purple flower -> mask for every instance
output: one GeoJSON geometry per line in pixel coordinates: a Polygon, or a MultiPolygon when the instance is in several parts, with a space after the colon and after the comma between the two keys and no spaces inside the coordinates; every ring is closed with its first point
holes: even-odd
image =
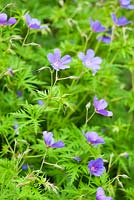
{"type": "Polygon", "coordinates": [[[28,170],[28,168],[32,168],[33,166],[34,165],[30,165],[30,166],[26,164],[27,165],[22,165],[22,170],[28,170]]]}
{"type": "Polygon", "coordinates": [[[97,189],[96,196],[96,200],[113,200],[112,197],[109,197],[105,196],[105,193],[102,187],[98,187],[97,189]]]}
{"type": "Polygon", "coordinates": [[[112,19],[116,26],[122,26],[126,25],[130,23],[130,21],[129,21],[123,16],[117,19],[115,14],[113,12],[111,15],[112,19]]]}
{"type": "Polygon", "coordinates": [[[22,97],[22,91],[21,90],[17,90],[17,94],[18,98],[22,97]]]}
{"type": "Polygon", "coordinates": [[[63,148],[64,147],[64,143],[61,141],[59,141],[55,143],[54,142],[53,134],[51,132],[43,131],[43,135],[44,141],[47,147],[58,148],[63,148]]]}
{"type": "Polygon", "coordinates": [[[25,16],[24,16],[26,21],[29,28],[32,29],[38,30],[47,28],[47,26],[42,26],[40,25],[40,21],[39,20],[35,18],[31,18],[31,16],[27,13],[26,12],[25,16]]]}
{"type": "Polygon", "coordinates": [[[100,36],[96,39],[99,41],[102,41],[107,44],[109,44],[111,41],[111,37],[110,36],[102,35],[104,36],[100,36]]]}
{"type": "Polygon", "coordinates": [[[120,5],[124,8],[132,10],[134,9],[134,5],[130,5],[130,0],[120,0],[120,5]]]}
{"type": "Polygon", "coordinates": [[[78,56],[82,61],[83,65],[87,66],[86,67],[91,69],[94,76],[96,73],[100,68],[100,64],[102,63],[102,59],[99,57],[94,57],[95,54],[93,50],[92,49],[88,49],[86,53],[86,54],[85,56],[83,52],[80,52],[78,55],[78,56]]]}
{"type": "Polygon", "coordinates": [[[58,71],[62,69],[70,68],[71,67],[66,64],[69,64],[72,60],[72,59],[69,55],[65,55],[65,56],[61,58],[61,53],[60,49],[56,48],[55,50],[54,48],[54,54],[50,53],[47,55],[47,57],[53,68],[58,71]]]}
{"type": "Polygon", "coordinates": [[[45,105],[43,104],[45,103],[41,100],[38,100],[38,104],[41,106],[45,105]]]}
{"type": "Polygon", "coordinates": [[[88,142],[95,146],[97,146],[99,144],[104,144],[105,143],[103,137],[97,136],[99,135],[95,132],[87,132],[85,135],[86,138],[88,142]]]}
{"type": "Polygon", "coordinates": [[[100,158],[95,159],[97,160],[91,160],[88,164],[88,168],[91,174],[95,176],[100,176],[104,173],[105,169],[103,160],[100,158]]]}
{"type": "Polygon", "coordinates": [[[91,17],[89,20],[91,27],[92,31],[95,32],[102,32],[106,30],[107,29],[103,26],[101,24],[98,20],[94,21],[93,21],[91,17]]]}
{"type": "Polygon", "coordinates": [[[19,129],[18,131],[19,125],[17,123],[13,125],[13,129],[15,130],[16,135],[19,135],[19,129]]]}
{"type": "Polygon", "coordinates": [[[82,159],[78,157],[74,157],[72,158],[78,162],[82,161],[80,160],[82,159]]]}
{"type": "Polygon", "coordinates": [[[113,113],[110,111],[104,109],[108,106],[108,104],[104,99],[98,100],[96,96],[94,96],[94,104],[95,112],[102,115],[109,117],[113,116],[113,113]]]}
{"type": "Polygon", "coordinates": [[[7,14],[3,13],[0,13],[0,26],[5,25],[7,26],[12,25],[16,23],[16,19],[13,17],[12,17],[7,20],[7,14]]]}

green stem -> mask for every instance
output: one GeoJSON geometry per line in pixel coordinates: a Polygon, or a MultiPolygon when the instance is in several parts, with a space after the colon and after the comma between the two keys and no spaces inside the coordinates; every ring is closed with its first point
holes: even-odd
{"type": "Polygon", "coordinates": [[[55,86],[57,81],[58,81],[58,71],[56,69],[55,81],[53,85],[54,86],[55,86]]]}
{"type": "Polygon", "coordinates": [[[86,126],[88,122],[92,119],[96,112],[94,111],[90,117],[88,119],[87,117],[89,116],[86,116],[86,120],[85,124],[86,126]]]}
{"type": "Polygon", "coordinates": [[[92,35],[92,33],[91,31],[88,37],[86,34],[86,39],[84,47],[84,53],[86,51],[88,43],[92,35]]]}
{"type": "Polygon", "coordinates": [[[56,164],[45,162],[43,163],[54,167],[59,169],[63,171],[64,169],[64,168],[56,164]]]}
{"type": "MultiPolygon", "coordinates": [[[[46,151],[43,158],[40,169],[39,168],[39,172],[42,171],[43,166],[45,162],[47,151],[48,153],[48,148],[46,148],[46,151]]],[[[39,173],[38,172],[38,174],[39,174],[39,173]]]]}
{"type": "Polygon", "coordinates": [[[25,43],[28,37],[29,33],[29,28],[28,28],[25,38],[24,38],[22,46],[25,46],[25,43]]]}

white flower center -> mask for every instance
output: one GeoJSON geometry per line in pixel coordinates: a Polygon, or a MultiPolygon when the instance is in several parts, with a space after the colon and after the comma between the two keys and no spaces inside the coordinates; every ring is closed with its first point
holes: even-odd
{"type": "Polygon", "coordinates": [[[91,65],[90,59],[89,61],[88,58],[85,62],[86,65],[89,66],[91,65]]]}

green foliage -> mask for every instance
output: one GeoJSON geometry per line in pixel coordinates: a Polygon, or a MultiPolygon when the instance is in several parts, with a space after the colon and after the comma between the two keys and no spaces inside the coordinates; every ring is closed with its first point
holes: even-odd
{"type": "Polygon", "coordinates": [[[118,17],[124,16],[131,21],[133,18],[133,10],[126,10],[119,5],[119,1],[75,0],[32,0],[32,2],[27,0],[21,0],[14,2],[10,0],[1,0],[0,5],[1,13],[5,12],[9,17],[13,16],[17,19],[17,23],[11,26],[0,26],[0,103],[1,101],[0,111],[0,200],[32,200],[36,199],[43,200],[91,200],[95,199],[96,191],[98,187],[103,187],[106,195],[112,197],[116,200],[120,199],[125,200],[133,200],[134,194],[134,142],[134,128],[133,124],[134,114],[134,61],[133,22],[123,27],[115,27],[110,15],[113,11],[118,17]],[[79,59],[77,55],[80,51],[84,52],[91,47],[95,52],[95,56],[101,57],[103,61],[101,65],[101,69],[93,76],[91,70],[85,67],[79,59]],[[54,70],[48,61],[47,54],[53,51],[56,48],[60,48],[62,56],[69,54],[72,58],[69,69],[57,71],[54,70]],[[101,33],[92,33],[89,21],[90,16],[94,20],[99,20],[103,25],[112,29],[112,40],[110,44],[96,41],[96,37],[104,35],[101,33]],[[108,103],[108,110],[113,111],[113,118],[104,117],[94,112],[93,99],[95,95],[100,99],[105,99],[108,103]],[[88,162],[98,158],[102,158],[106,169],[105,173],[99,177],[92,176],[88,169],[88,162]],[[56,142],[60,140],[65,142],[65,148],[55,148],[47,147],[43,139],[42,132],[47,131],[52,132],[56,142]],[[28,11],[32,18],[37,18],[42,23],[49,27],[41,30],[33,30],[28,28],[24,16],[28,11]],[[95,147],[87,142],[84,133],[94,131],[104,138],[105,144],[95,147]],[[75,157],[79,157],[81,161],[74,160],[75,157]],[[38,100],[42,100],[42,105],[39,104],[38,100]]]}

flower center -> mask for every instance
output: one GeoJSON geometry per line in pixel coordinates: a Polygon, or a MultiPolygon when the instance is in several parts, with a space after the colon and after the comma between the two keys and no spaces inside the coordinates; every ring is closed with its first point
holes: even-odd
{"type": "Polygon", "coordinates": [[[54,63],[55,67],[59,67],[61,65],[61,61],[60,60],[56,60],[54,63]]]}
{"type": "Polygon", "coordinates": [[[93,167],[92,165],[91,170],[94,171],[95,169],[94,165],[93,167]]]}
{"type": "Polygon", "coordinates": [[[86,65],[89,66],[91,65],[90,59],[89,61],[88,58],[85,62],[86,65]]]}

